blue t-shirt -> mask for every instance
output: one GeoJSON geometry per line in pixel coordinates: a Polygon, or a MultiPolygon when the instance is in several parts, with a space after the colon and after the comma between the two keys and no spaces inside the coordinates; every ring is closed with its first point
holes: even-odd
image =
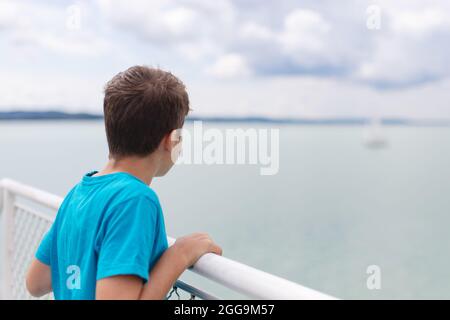
{"type": "Polygon", "coordinates": [[[138,178],[126,173],[115,173],[102,176],[94,176],[95,171],[84,176],[81,182],[75,186],[65,198],[51,228],[42,241],[36,253],[36,259],[51,267],[53,292],[56,299],[95,299],[96,281],[108,277],[119,275],[134,275],[142,278],[143,282],[148,281],[149,272],[168,246],[162,210],[157,196],[153,190],[138,178]]]}

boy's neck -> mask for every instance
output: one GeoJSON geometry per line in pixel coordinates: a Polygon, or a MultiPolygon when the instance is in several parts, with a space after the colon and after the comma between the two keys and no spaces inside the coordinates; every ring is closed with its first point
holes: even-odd
{"type": "Polygon", "coordinates": [[[110,158],[104,169],[103,169],[95,175],[98,176],[105,175],[118,172],[125,172],[130,174],[141,180],[147,184],[147,185],[151,185],[152,180],[157,174],[158,170],[158,166],[156,161],[150,156],[148,157],[127,157],[118,159],[110,158]]]}

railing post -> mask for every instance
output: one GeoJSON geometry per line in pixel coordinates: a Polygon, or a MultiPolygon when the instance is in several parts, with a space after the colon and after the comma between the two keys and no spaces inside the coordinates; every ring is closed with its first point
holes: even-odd
{"type": "Polygon", "coordinates": [[[1,259],[0,259],[2,267],[1,272],[1,298],[5,300],[12,299],[12,283],[13,279],[12,268],[13,239],[13,228],[12,224],[14,223],[13,216],[14,211],[15,195],[8,191],[7,187],[3,185],[3,191],[1,196],[3,197],[1,239],[1,259]]]}

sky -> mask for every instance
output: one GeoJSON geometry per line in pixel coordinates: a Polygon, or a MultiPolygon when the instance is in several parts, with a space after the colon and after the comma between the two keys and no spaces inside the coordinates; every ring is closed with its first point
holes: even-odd
{"type": "Polygon", "coordinates": [[[194,116],[256,116],[279,117],[394,117],[450,119],[450,1],[446,0],[239,0],[92,0],[86,1],[44,0],[0,0],[0,110],[36,110],[53,109],[74,112],[82,111],[102,113],[102,87],[112,76],[130,66],[140,64],[158,67],[172,72],[183,80],[190,95],[194,116]]]}

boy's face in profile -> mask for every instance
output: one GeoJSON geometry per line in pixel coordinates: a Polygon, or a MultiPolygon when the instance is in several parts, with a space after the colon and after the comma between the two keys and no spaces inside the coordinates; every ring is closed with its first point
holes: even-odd
{"type": "Polygon", "coordinates": [[[163,156],[162,154],[160,166],[156,176],[160,177],[166,175],[177,161],[181,153],[182,149],[182,128],[180,128],[171,132],[162,142],[162,144],[165,144],[164,148],[163,156]]]}

